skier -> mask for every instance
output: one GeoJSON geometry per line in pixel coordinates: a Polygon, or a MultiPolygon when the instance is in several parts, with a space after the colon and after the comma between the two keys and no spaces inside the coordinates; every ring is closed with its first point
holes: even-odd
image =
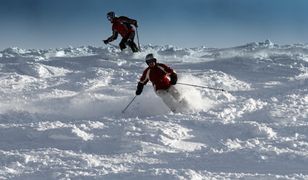
{"type": "Polygon", "coordinates": [[[181,108],[182,108],[188,105],[187,104],[186,100],[182,97],[178,91],[174,86],[177,82],[177,75],[175,71],[166,65],[161,63],[157,63],[157,59],[155,58],[154,58],[153,54],[147,54],[145,60],[148,66],[144,71],[137,86],[136,95],[140,95],[142,92],[144,85],[146,85],[149,80],[151,81],[157,95],[162,98],[163,101],[170,109],[173,112],[181,111],[180,107],[181,108]]]}
{"type": "Polygon", "coordinates": [[[107,13],[107,18],[112,24],[112,36],[103,41],[106,44],[113,41],[117,39],[119,33],[122,37],[122,39],[119,45],[120,49],[123,50],[127,47],[125,46],[128,45],[134,53],[135,52],[140,51],[134,41],[135,33],[135,31],[133,27],[132,26],[133,24],[136,28],[138,27],[137,22],[137,21],[124,16],[116,17],[114,11],[113,13],[112,11],[107,13]]]}

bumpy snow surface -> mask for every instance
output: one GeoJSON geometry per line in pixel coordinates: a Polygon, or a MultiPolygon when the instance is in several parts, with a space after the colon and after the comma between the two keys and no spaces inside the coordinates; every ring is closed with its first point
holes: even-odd
{"type": "Polygon", "coordinates": [[[129,50],[121,52],[116,48],[87,47],[51,49],[47,50],[10,48],[0,51],[0,179],[172,179],[293,179],[308,179],[308,46],[303,44],[289,45],[278,45],[266,41],[259,43],[252,43],[238,47],[219,49],[202,47],[185,49],[171,46],[143,46],[141,53],[132,54],[129,50]],[[185,113],[172,113],[154,92],[150,82],[125,112],[121,112],[134,96],[138,80],[145,67],[144,58],[147,53],[154,53],[160,62],[168,64],[178,72],[179,82],[225,89],[225,92],[180,85],[175,85],[189,101],[190,107],[185,113]]]}

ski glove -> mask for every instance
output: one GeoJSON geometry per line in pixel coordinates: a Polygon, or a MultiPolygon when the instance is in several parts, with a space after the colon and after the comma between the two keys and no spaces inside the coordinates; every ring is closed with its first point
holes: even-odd
{"type": "Polygon", "coordinates": [[[143,84],[139,82],[137,86],[136,95],[140,95],[142,92],[144,84],[143,86],[143,84]]]}
{"type": "Polygon", "coordinates": [[[103,40],[104,43],[107,44],[109,43],[109,40],[103,40]]]}
{"type": "Polygon", "coordinates": [[[172,73],[170,76],[170,81],[171,85],[175,85],[177,82],[177,74],[176,73],[172,73]]]}

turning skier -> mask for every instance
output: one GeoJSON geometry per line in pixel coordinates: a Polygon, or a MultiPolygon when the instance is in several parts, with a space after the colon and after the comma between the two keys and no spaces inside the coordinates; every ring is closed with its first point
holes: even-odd
{"type": "Polygon", "coordinates": [[[138,27],[137,22],[137,21],[124,16],[116,17],[114,12],[108,12],[107,14],[107,18],[112,24],[112,34],[110,37],[103,41],[106,45],[107,44],[117,39],[119,33],[122,37],[122,39],[120,43],[119,44],[120,49],[123,50],[127,47],[125,46],[128,45],[131,49],[134,52],[138,52],[139,50],[137,46],[134,41],[135,34],[135,30],[132,26],[133,24],[136,28],[138,27]]]}
{"type": "Polygon", "coordinates": [[[148,54],[145,59],[146,62],[148,66],[144,71],[137,86],[136,95],[140,95],[142,92],[144,85],[146,85],[148,81],[151,81],[153,86],[156,93],[170,109],[173,112],[177,112],[182,111],[182,108],[186,108],[188,104],[186,100],[183,98],[179,92],[174,86],[177,82],[177,75],[175,71],[168,66],[164,64],[160,63],[158,63],[156,58],[154,58],[153,54],[148,54]]]}

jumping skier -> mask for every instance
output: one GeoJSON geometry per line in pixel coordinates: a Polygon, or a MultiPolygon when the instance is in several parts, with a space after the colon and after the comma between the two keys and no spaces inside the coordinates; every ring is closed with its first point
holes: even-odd
{"type": "Polygon", "coordinates": [[[134,52],[138,52],[139,50],[137,46],[134,41],[135,33],[135,29],[131,26],[134,25],[136,29],[138,27],[137,22],[137,21],[124,16],[116,17],[114,11],[113,13],[112,11],[107,13],[107,18],[112,24],[112,36],[103,41],[106,44],[113,41],[117,39],[119,33],[122,37],[122,39],[120,43],[119,44],[120,49],[123,50],[127,47],[125,46],[128,45],[131,49],[134,52]]]}
{"type": "Polygon", "coordinates": [[[144,71],[137,86],[136,95],[140,95],[142,92],[144,85],[146,85],[148,81],[151,81],[156,93],[170,109],[173,112],[181,111],[181,108],[187,106],[187,101],[183,98],[179,92],[174,86],[177,82],[177,75],[175,71],[168,66],[164,64],[160,63],[158,63],[156,58],[154,58],[153,54],[148,54],[145,59],[146,62],[148,66],[144,71]]]}

